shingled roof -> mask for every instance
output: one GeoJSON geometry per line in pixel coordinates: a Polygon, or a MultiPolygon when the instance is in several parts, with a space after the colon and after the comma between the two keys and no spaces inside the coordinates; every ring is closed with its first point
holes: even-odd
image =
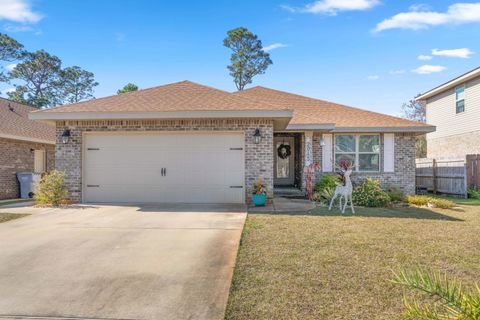
{"type": "Polygon", "coordinates": [[[412,129],[429,127],[433,129],[433,126],[428,126],[424,123],[408,120],[401,118],[339,104],[272,89],[258,86],[248,89],[233,93],[235,95],[245,97],[257,102],[263,102],[271,104],[279,108],[293,108],[294,114],[292,119],[288,125],[329,124],[334,124],[336,129],[343,128],[348,131],[351,128],[410,128],[412,129]]]}
{"type": "Polygon", "coordinates": [[[147,114],[177,112],[206,112],[229,111],[289,111],[291,116],[287,129],[302,128],[318,129],[323,127],[327,129],[344,130],[359,129],[370,130],[374,128],[382,130],[422,132],[433,131],[434,127],[417,122],[325,101],[262,87],[256,87],[242,91],[232,93],[187,81],[175,83],[98,99],[48,109],[34,112],[44,114],[35,119],[68,119],[69,114],[75,114],[75,119],[80,119],[83,114],[101,113],[103,117],[116,113],[122,113],[123,118],[138,113],[147,114]]]}
{"type": "Polygon", "coordinates": [[[19,140],[55,144],[55,127],[50,125],[33,121],[28,118],[28,114],[36,109],[32,107],[15,102],[6,99],[0,98],[0,138],[6,138],[19,140]]]}
{"type": "Polygon", "coordinates": [[[223,111],[254,110],[288,109],[288,107],[277,107],[264,102],[264,101],[259,102],[234,95],[228,92],[188,81],[174,83],[150,88],[97,99],[90,100],[69,105],[61,106],[40,111],[38,111],[43,113],[78,112],[168,112],[191,111],[223,111]]]}

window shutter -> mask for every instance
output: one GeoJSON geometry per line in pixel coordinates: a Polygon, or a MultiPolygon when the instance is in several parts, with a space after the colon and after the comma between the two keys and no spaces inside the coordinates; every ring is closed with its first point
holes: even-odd
{"type": "Polygon", "coordinates": [[[324,140],[324,144],[325,144],[322,148],[322,171],[325,172],[332,172],[333,170],[333,151],[332,153],[333,147],[333,135],[331,134],[323,134],[322,136],[324,140]]]}
{"type": "Polygon", "coordinates": [[[395,145],[395,135],[392,133],[386,133],[388,134],[384,134],[384,172],[394,172],[395,162],[395,149],[394,151],[395,145]]]}

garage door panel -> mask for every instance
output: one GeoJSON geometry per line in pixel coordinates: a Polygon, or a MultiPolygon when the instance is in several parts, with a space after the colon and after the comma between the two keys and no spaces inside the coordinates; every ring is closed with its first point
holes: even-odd
{"type": "Polygon", "coordinates": [[[202,203],[244,203],[244,136],[240,133],[184,133],[130,134],[113,134],[85,135],[84,183],[96,186],[92,188],[86,187],[84,200],[92,202],[179,202],[202,203]],[[166,168],[167,174],[162,177],[161,168],[166,168]],[[230,188],[237,185],[243,188],[230,188]],[[87,150],[92,147],[97,150],[87,150]]]}

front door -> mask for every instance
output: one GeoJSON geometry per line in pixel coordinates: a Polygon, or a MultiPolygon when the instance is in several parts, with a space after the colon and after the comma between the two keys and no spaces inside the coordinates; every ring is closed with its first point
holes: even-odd
{"type": "Polygon", "coordinates": [[[274,137],[274,185],[283,185],[285,186],[289,185],[293,186],[295,177],[294,168],[294,158],[295,153],[294,146],[294,137],[274,137]]]}

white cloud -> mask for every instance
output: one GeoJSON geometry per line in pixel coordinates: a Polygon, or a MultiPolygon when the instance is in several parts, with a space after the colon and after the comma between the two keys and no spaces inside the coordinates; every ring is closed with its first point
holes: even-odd
{"type": "Polygon", "coordinates": [[[0,0],[0,20],[6,20],[25,23],[34,23],[39,21],[43,18],[41,15],[32,11],[29,0],[0,0]]]}
{"type": "Polygon", "coordinates": [[[275,49],[280,48],[288,47],[288,45],[281,43],[276,43],[263,47],[263,51],[267,52],[275,49]]]}
{"type": "Polygon", "coordinates": [[[433,49],[432,51],[432,55],[439,56],[451,57],[460,58],[470,58],[470,57],[473,53],[470,49],[466,48],[462,48],[458,49],[454,49],[444,50],[433,49]]]}
{"type": "Polygon", "coordinates": [[[433,65],[423,65],[411,71],[418,74],[428,74],[433,73],[440,72],[446,69],[447,68],[443,66],[433,65]]]}
{"type": "Polygon", "coordinates": [[[8,32],[14,33],[17,32],[24,32],[31,31],[35,30],[30,26],[24,25],[13,25],[9,24],[4,26],[4,30],[8,32]]]}
{"type": "Polygon", "coordinates": [[[10,88],[8,88],[4,90],[5,92],[6,93],[13,92],[17,89],[13,87],[10,88]]]}
{"type": "Polygon", "coordinates": [[[8,71],[12,71],[17,65],[18,64],[9,64],[4,68],[8,71]]]}
{"type": "Polygon", "coordinates": [[[430,60],[434,57],[427,55],[420,55],[416,58],[419,60],[430,60]]]}
{"type": "Polygon", "coordinates": [[[392,70],[389,72],[391,75],[395,75],[404,74],[406,71],[402,69],[398,70],[392,70]]]}
{"type": "Polygon", "coordinates": [[[378,75],[370,75],[366,78],[369,80],[377,80],[381,77],[378,75]]]}
{"type": "Polygon", "coordinates": [[[298,8],[287,6],[283,6],[281,7],[291,12],[303,12],[307,13],[320,14],[335,15],[341,11],[360,11],[369,9],[379,4],[380,4],[380,0],[318,0],[320,1],[315,1],[304,6],[305,7],[298,8]]]}
{"type": "Polygon", "coordinates": [[[410,11],[397,14],[390,18],[386,19],[379,23],[377,25],[374,31],[379,32],[385,30],[398,28],[415,30],[424,29],[434,26],[450,24],[459,24],[480,22],[480,2],[475,3],[457,3],[449,6],[446,12],[438,12],[425,10],[425,8],[417,8],[419,7],[410,8],[410,11]]]}

